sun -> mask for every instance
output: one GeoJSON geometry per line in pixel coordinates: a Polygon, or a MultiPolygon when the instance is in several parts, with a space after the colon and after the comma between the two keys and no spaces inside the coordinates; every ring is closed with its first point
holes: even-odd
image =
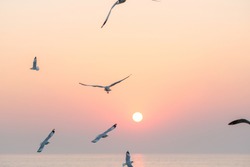
{"type": "Polygon", "coordinates": [[[135,122],[141,122],[143,118],[143,115],[139,112],[135,112],[132,117],[135,122]]]}

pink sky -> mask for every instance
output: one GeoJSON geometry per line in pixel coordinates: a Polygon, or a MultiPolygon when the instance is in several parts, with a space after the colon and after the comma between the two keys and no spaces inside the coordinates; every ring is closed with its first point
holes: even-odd
{"type": "Polygon", "coordinates": [[[110,18],[104,28],[100,28],[108,12],[114,1],[69,1],[63,0],[45,1],[0,1],[0,74],[1,78],[0,95],[0,129],[2,141],[0,145],[2,153],[35,153],[40,143],[52,129],[56,128],[56,133],[45,153],[88,153],[123,152],[129,149],[139,153],[162,152],[195,153],[218,152],[234,153],[243,152],[249,152],[249,127],[245,125],[230,127],[226,124],[233,119],[242,118],[250,119],[250,64],[250,1],[246,0],[235,1],[221,0],[200,1],[196,0],[186,1],[163,0],[159,2],[141,0],[129,1],[115,7],[112,12],[110,18]],[[125,77],[132,73],[130,78],[112,88],[111,94],[106,94],[102,89],[80,86],[79,82],[90,84],[110,84],[125,77]],[[96,144],[89,142],[97,135],[114,124],[118,124],[117,129],[110,133],[109,137],[96,144]],[[135,112],[141,112],[145,119],[140,123],[133,122],[131,115],[135,112]],[[38,60],[39,72],[29,70],[36,55],[38,60]]]}

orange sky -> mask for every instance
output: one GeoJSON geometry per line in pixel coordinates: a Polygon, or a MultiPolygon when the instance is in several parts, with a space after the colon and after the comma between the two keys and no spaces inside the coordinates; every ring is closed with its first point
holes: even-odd
{"type": "Polygon", "coordinates": [[[104,28],[100,28],[108,12],[114,1],[69,1],[63,0],[25,1],[0,1],[0,74],[1,78],[0,97],[0,128],[2,140],[1,153],[34,153],[42,139],[55,127],[56,133],[52,140],[50,147],[46,148],[47,153],[123,152],[129,149],[139,153],[149,152],[206,152],[249,152],[248,141],[250,134],[246,126],[228,127],[227,123],[233,119],[244,117],[250,119],[250,87],[250,1],[246,0],[233,1],[223,0],[197,1],[199,0],[184,1],[162,0],[158,2],[147,0],[128,1],[114,8],[108,21],[104,28]],[[112,88],[111,94],[106,94],[102,89],[80,86],[79,82],[90,84],[110,84],[125,77],[132,73],[130,78],[112,88]],[[110,137],[94,145],[90,141],[98,134],[115,123],[119,124],[117,129],[110,133],[110,137]],[[137,111],[143,113],[144,119],[140,124],[132,121],[132,114],[137,111]],[[36,55],[38,59],[39,72],[29,70],[36,55]]]}

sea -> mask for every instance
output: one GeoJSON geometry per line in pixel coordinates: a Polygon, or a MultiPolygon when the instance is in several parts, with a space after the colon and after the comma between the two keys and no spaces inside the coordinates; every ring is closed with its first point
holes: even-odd
{"type": "MultiPolygon", "coordinates": [[[[14,154],[4,155],[6,154],[0,154],[0,167],[122,167],[122,164],[125,160],[125,154],[62,154],[26,154],[22,155],[14,154]]],[[[134,162],[132,167],[250,167],[250,154],[131,154],[131,158],[134,162]]]]}

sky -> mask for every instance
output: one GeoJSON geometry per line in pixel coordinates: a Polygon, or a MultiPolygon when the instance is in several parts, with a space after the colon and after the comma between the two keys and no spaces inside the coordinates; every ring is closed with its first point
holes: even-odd
{"type": "Polygon", "coordinates": [[[19,153],[17,154],[36,153],[40,144],[54,127],[56,132],[49,144],[44,150],[43,154],[64,153],[123,153],[128,150],[135,153],[250,153],[250,127],[245,124],[230,126],[226,125],[231,121],[240,118],[250,119],[250,4],[250,0],[211,0],[207,1],[195,0],[162,0],[158,2],[147,0],[128,0],[114,8],[106,25],[101,27],[111,7],[116,1],[46,0],[41,1],[23,0],[0,0],[0,7],[0,115],[0,132],[1,136],[0,153],[6,154],[19,153]],[[113,87],[109,95],[102,89],[82,86],[77,83],[108,85],[131,74],[129,78],[113,87]],[[109,134],[108,138],[100,140],[97,144],[90,143],[98,134],[104,131],[117,122],[117,128],[109,134]],[[142,122],[137,123],[132,120],[133,112],[140,112],[144,115],[142,122]],[[39,71],[30,70],[35,55],[38,61],[39,71]]]}

